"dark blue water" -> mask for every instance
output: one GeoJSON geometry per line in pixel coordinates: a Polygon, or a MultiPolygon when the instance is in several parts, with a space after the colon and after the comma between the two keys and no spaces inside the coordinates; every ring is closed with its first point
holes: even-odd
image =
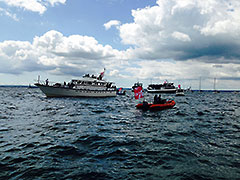
{"type": "MultiPolygon", "coordinates": [[[[136,102],[131,91],[125,96],[119,96],[115,98],[97,99],[85,98],[81,99],[73,98],[46,98],[39,89],[15,88],[0,88],[0,168],[0,179],[240,179],[240,94],[230,93],[221,93],[215,94],[210,92],[198,93],[188,93],[183,97],[176,97],[172,95],[162,95],[166,98],[173,98],[176,102],[176,108],[157,112],[143,112],[135,108],[136,102]]],[[[146,100],[152,99],[153,95],[146,95],[146,100]]]]}

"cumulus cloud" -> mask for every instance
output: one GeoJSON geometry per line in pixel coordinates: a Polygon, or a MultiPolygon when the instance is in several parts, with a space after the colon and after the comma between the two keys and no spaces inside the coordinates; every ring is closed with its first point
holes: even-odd
{"type": "Polygon", "coordinates": [[[180,32],[176,32],[176,31],[172,33],[172,37],[173,37],[178,40],[185,42],[187,41],[191,41],[190,37],[186,34],[180,32]]]}
{"type": "Polygon", "coordinates": [[[111,28],[113,26],[118,26],[122,23],[120,21],[116,20],[112,20],[104,24],[105,29],[107,30],[111,28]]]}
{"type": "Polygon", "coordinates": [[[34,0],[0,0],[0,2],[4,2],[5,3],[9,6],[17,7],[22,8],[25,10],[36,12],[40,13],[38,14],[42,14],[46,11],[49,4],[53,6],[60,3],[63,4],[67,1],[65,0],[48,0],[44,1],[34,0]]]}
{"type": "Polygon", "coordinates": [[[97,72],[101,69],[106,66],[118,57],[124,57],[122,52],[114,49],[109,45],[104,46],[98,43],[96,39],[92,37],[76,35],[72,35],[67,37],[61,33],[57,31],[52,30],[39,37],[35,37],[32,43],[25,41],[4,41],[0,43],[0,73],[6,73],[6,68],[8,73],[12,73],[16,74],[21,73],[25,71],[36,71],[47,70],[53,72],[51,73],[60,74],[81,75],[82,73],[90,71],[93,72],[97,72]]]}
{"type": "Polygon", "coordinates": [[[125,71],[119,70],[118,76],[125,74],[125,78],[132,79],[135,77],[135,81],[140,78],[149,84],[149,79],[162,80],[168,79],[174,81],[189,81],[194,80],[198,82],[200,76],[211,84],[212,78],[216,77],[219,79],[232,79],[237,80],[240,74],[240,54],[239,50],[240,46],[240,22],[240,13],[240,2],[236,0],[213,0],[209,1],[193,0],[186,0],[182,1],[176,0],[157,0],[155,6],[150,6],[140,9],[132,10],[133,22],[122,24],[118,26],[120,36],[123,44],[132,46],[126,52],[131,60],[127,66],[125,66],[125,71]],[[131,72],[127,75],[124,72],[131,72]]]}
{"type": "Polygon", "coordinates": [[[132,14],[134,21],[131,23],[122,24],[119,28],[120,36],[124,44],[132,45],[132,49],[128,49],[134,58],[158,60],[159,59],[188,60],[193,59],[207,62],[232,63],[240,60],[240,54],[238,49],[240,48],[240,24],[239,26],[240,18],[240,2],[236,0],[228,0],[230,1],[220,0],[203,1],[197,0],[186,0],[182,1],[176,0],[157,0],[156,5],[151,7],[147,7],[142,9],[132,10],[132,14]]]}
{"type": "Polygon", "coordinates": [[[47,0],[47,2],[48,2],[53,6],[56,4],[65,4],[66,0],[47,0]]]}

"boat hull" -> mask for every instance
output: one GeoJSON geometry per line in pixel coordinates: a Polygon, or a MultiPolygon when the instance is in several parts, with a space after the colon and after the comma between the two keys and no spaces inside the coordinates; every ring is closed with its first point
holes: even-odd
{"type": "Polygon", "coordinates": [[[176,93],[176,89],[147,89],[147,92],[150,93],[176,93]]]}
{"type": "Polygon", "coordinates": [[[177,91],[176,96],[185,96],[184,92],[178,92],[177,91]]]}
{"type": "Polygon", "coordinates": [[[125,90],[124,92],[117,92],[117,95],[126,95],[126,94],[125,90]]]}
{"type": "Polygon", "coordinates": [[[37,83],[36,86],[39,87],[42,92],[48,97],[115,97],[116,95],[116,91],[114,90],[90,90],[74,89],[70,88],[58,87],[48,86],[40,84],[37,83]]]}

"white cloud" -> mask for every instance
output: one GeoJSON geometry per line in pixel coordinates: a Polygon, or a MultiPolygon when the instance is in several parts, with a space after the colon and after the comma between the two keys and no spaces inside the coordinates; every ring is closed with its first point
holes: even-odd
{"type": "Polygon", "coordinates": [[[107,30],[111,28],[113,26],[117,26],[118,27],[121,23],[121,22],[116,20],[112,20],[104,24],[105,29],[107,30]]]}
{"type": "MultiPolygon", "coordinates": [[[[176,0],[157,0],[156,5],[151,7],[147,7],[142,9],[132,10],[133,22],[120,25],[118,29],[123,43],[132,46],[126,52],[129,57],[132,61],[126,66],[124,71],[119,68],[119,77],[127,72],[131,72],[124,78],[136,80],[141,79],[149,84],[149,79],[161,80],[168,79],[174,81],[190,81],[194,80],[198,82],[200,75],[207,82],[211,84],[213,76],[222,79],[230,79],[235,80],[239,79],[240,69],[240,55],[239,51],[240,45],[240,13],[240,2],[236,0],[212,0],[208,1],[194,0],[186,0],[182,1],[176,0]]],[[[208,87],[212,89],[212,84],[208,87]]],[[[195,84],[195,88],[199,86],[195,84]]]]}
{"type": "MultiPolygon", "coordinates": [[[[150,80],[153,82],[161,82],[166,79],[172,81],[176,84],[180,83],[185,87],[192,85],[193,89],[198,87],[198,80],[200,75],[205,82],[209,82],[211,87],[212,80],[215,76],[219,79],[233,79],[240,76],[240,65],[231,63],[227,64],[222,63],[222,64],[199,62],[192,60],[181,61],[167,60],[163,61],[153,60],[140,60],[129,59],[129,50],[123,52],[115,49],[108,45],[101,45],[96,39],[92,37],[77,35],[65,36],[57,31],[53,30],[47,32],[41,36],[34,38],[32,43],[27,41],[6,41],[0,42],[0,73],[17,74],[21,74],[33,72],[44,72],[44,74],[67,76],[65,75],[79,76],[85,73],[99,73],[105,66],[107,69],[107,78],[111,77],[117,80],[119,85],[123,85],[129,87],[137,80],[143,81],[146,87],[150,80]],[[120,84],[119,78],[125,84],[120,84]]],[[[218,85],[219,89],[222,86],[218,85]]]]}
{"type": "Polygon", "coordinates": [[[87,59],[85,60],[109,59],[116,56],[116,55],[120,53],[118,51],[113,49],[110,45],[106,45],[104,46],[98,43],[98,42],[95,38],[87,36],[76,35],[72,35],[68,37],[63,36],[61,33],[53,30],[44,34],[43,36],[34,38],[33,44],[37,49],[37,47],[42,49],[47,52],[51,52],[53,54],[57,56],[66,58],[71,59],[87,59]]]}
{"type": "Polygon", "coordinates": [[[19,7],[24,9],[27,10],[35,12],[39,12],[37,13],[42,14],[46,11],[46,7],[40,2],[36,0],[0,0],[4,2],[9,6],[19,7]]]}
{"type": "Polygon", "coordinates": [[[191,41],[190,37],[186,34],[180,32],[176,32],[176,31],[172,33],[172,37],[176,39],[184,42],[191,41]]]}
{"type": "Polygon", "coordinates": [[[66,2],[66,0],[46,0],[53,6],[56,4],[65,4],[66,2]]]}
{"type": "Polygon", "coordinates": [[[110,76],[118,76],[119,74],[119,70],[115,70],[117,69],[110,71],[109,75],[110,73],[110,76]]]}
{"type": "Polygon", "coordinates": [[[240,59],[240,54],[238,50],[240,47],[240,14],[238,13],[240,10],[240,2],[236,0],[231,0],[227,1],[223,0],[214,0],[208,1],[194,0],[186,0],[182,1],[176,0],[158,0],[156,6],[148,7],[142,9],[132,10],[133,22],[120,25],[119,30],[120,36],[124,44],[130,45],[134,46],[129,51],[133,58],[148,59],[162,59],[187,60],[195,59],[207,62],[222,62],[222,58],[226,62],[230,63],[240,59]]]}
{"type": "Polygon", "coordinates": [[[34,71],[46,70],[56,74],[63,74],[80,75],[84,72],[91,71],[91,72],[98,71],[104,67],[112,67],[107,64],[111,63],[118,58],[124,57],[123,53],[119,51],[112,48],[111,46],[107,45],[104,46],[98,43],[96,39],[92,37],[76,35],[72,35],[67,37],[62,34],[62,33],[52,30],[39,37],[35,37],[32,43],[25,41],[6,41],[0,42],[0,73],[9,73],[16,74],[25,72],[34,71]]]}
{"type": "Polygon", "coordinates": [[[42,14],[46,11],[49,4],[51,4],[53,6],[60,3],[63,4],[67,1],[65,0],[48,0],[44,1],[34,0],[0,0],[0,2],[4,2],[5,3],[9,6],[17,7],[19,8],[23,8],[24,10],[36,12],[40,14],[42,14]]]}

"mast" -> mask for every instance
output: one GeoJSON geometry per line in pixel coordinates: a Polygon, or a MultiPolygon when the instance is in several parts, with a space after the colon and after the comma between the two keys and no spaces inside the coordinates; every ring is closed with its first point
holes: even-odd
{"type": "Polygon", "coordinates": [[[216,91],[216,76],[214,79],[214,83],[213,90],[216,91]]]}
{"type": "Polygon", "coordinates": [[[201,78],[200,76],[199,87],[199,92],[201,92],[201,78]]]}

